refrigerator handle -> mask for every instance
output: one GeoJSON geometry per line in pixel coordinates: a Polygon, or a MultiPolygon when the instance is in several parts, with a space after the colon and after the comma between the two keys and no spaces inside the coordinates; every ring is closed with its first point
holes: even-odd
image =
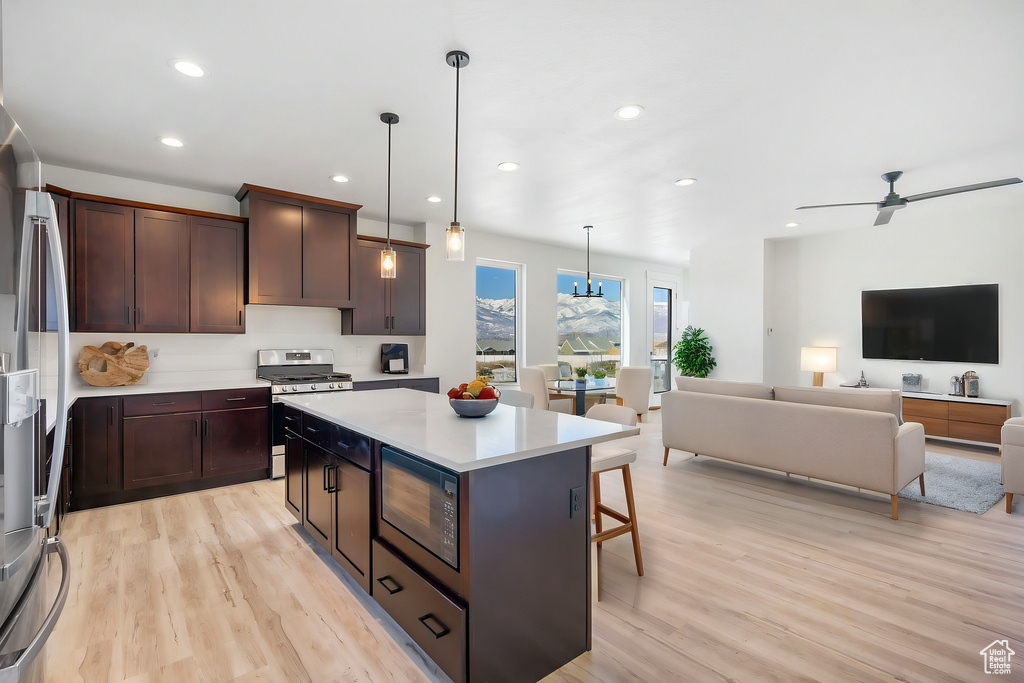
{"type": "Polygon", "coordinates": [[[30,228],[32,220],[39,220],[45,224],[48,243],[48,254],[54,278],[57,320],[58,363],[57,374],[57,405],[50,473],[45,498],[38,500],[36,510],[37,524],[43,528],[49,528],[55,511],[66,439],[67,414],[69,408],[70,330],[67,282],[54,202],[48,193],[29,190],[26,194],[26,229],[30,228]]]}
{"type": "MultiPolygon", "coordinates": [[[[0,681],[19,681],[38,655],[52,631],[64,607],[69,590],[70,580],[70,563],[68,553],[64,544],[58,537],[48,538],[45,544],[45,554],[56,552],[60,558],[62,571],[60,587],[53,604],[34,637],[25,649],[10,655],[17,655],[17,659],[11,665],[0,667],[0,681]]],[[[19,616],[25,607],[20,601],[11,614],[19,616]]],[[[45,582],[45,567],[43,567],[35,580],[45,582]]]]}

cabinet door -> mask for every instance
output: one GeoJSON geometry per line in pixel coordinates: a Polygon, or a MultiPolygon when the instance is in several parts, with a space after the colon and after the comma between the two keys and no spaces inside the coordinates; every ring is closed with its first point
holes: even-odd
{"type": "Polygon", "coordinates": [[[425,335],[425,249],[399,245],[395,247],[397,258],[396,278],[390,281],[391,334],[410,335],[425,335]]]}
{"type": "Polygon", "coordinates": [[[299,522],[303,522],[303,442],[301,438],[291,433],[285,432],[285,441],[286,495],[286,507],[299,522]]]}
{"type": "Polygon", "coordinates": [[[75,330],[81,332],[117,332],[134,331],[135,286],[134,257],[134,212],[133,208],[80,200],[75,200],[74,242],[75,246],[75,330]]]}
{"type": "Polygon", "coordinates": [[[190,331],[198,333],[244,333],[244,278],[245,256],[245,223],[226,220],[192,216],[190,227],[191,270],[190,277],[191,303],[190,312],[190,331]]]}
{"type": "Polygon", "coordinates": [[[208,477],[226,474],[259,470],[269,468],[269,409],[265,407],[245,409],[203,412],[203,455],[202,476],[208,477]]]}
{"type": "Polygon", "coordinates": [[[302,215],[302,297],[304,305],[340,307],[345,308],[352,305],[351,265],[356,246],[354,214],[349,210],[306,203],[302,215]]]}
{"type": "Polygon", "coordinates": [[[79,398],[72,406],[72,469],[71,496],[77,497],[121,491],[121,424],[120,399],[116,397],[105,398],[79,398]]]}
{"type": "Polygon", "coordinates": [[[188,215],[143,209],[135,209],[135,330],[139,332],[189,332],[189,238],[188,215]]]}
{"type": "MultiPolygon", "coordinates": [[[[352,267],[355,299],[353,309],[343,311],[343,334],[382,335],[390,334],[390,317],[388,280],[380,278],[380,252],[384,247],[381,243],[358,240],[352,267]]],[[[398,266],[402,263],[400,256],[398,266]]]]}
{"type": "Polygon", "coordinates": [[[337,472],[333,483],[336,490],[335,540],[332,554],[338,561],[357,581],[366,592],[370,593],[370,511],[370,474],[344,459],[338,458],[337,463],[337,472]]]}
{"type": "Polygon", "coordinates": [[[201,412],[126,418],[123,420],[124,448],[124,488],[128,490],[200,479],[202,453],[200,431],[201,412]]]}
{"type": "Polygon", "coordinates": [[[332,549],[333,540],[334,497],[330,484],[333,480],[334,474],[331,470],[336,463],[337,458],[326,451],[308,442],[303,443],[305,474],[304,527],[329,553],[332,549]]]}
{"type": "Polygon", "coordinates": [[[263,304],[284,304],[301,305],[303,290],[303,209],[301,201],[251,194],[249,201],[249,288],[248,303],[263,304]]]}

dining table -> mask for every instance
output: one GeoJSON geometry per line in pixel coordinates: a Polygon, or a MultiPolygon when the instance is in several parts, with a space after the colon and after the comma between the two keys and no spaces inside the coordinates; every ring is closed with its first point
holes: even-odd
{"type": "Polygon", "coordinates": [[[582,416],[586,413],[585,398],[587,393],[601,393],[610,391],[614,394],[615,386],[615,378],[606,378],[602,380],[596,380],[591,378],[584,381],[569,379],[557,380],[550,383],[553,389],[561,393],[575,392],[575,414],[582,416]]]}

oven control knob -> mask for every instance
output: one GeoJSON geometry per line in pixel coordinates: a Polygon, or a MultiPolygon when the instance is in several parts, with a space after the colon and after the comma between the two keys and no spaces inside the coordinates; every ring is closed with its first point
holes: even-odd
{"type": "Polygon", "coordinates": [[[292,392],[297,392],[298,390],[298,386],[292,386],[291,389],[292,392]]]}
{"type": "Polygon", "coordinates": [[[316,391],[317,390],[317,386],[316,384],[312,384],[311,383],[310,388],[312,391],[316,391]]]}
{"type": "Polygon", "coordinates": [[[328,387],[330,389],[334,389],[335,387],[336,386],[332,383],[330,383],[328,387]]]}

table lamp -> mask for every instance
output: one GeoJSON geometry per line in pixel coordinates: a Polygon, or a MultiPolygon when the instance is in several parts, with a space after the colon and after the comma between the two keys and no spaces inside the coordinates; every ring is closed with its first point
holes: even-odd
{"type": "Polygon", "coordinates": [[[808,371],[813,372],[813,386],[818,387],[823,386],[823,375],[827,372],[837,372],[837,347],[801,347],[801,371],[808,371]]]}

